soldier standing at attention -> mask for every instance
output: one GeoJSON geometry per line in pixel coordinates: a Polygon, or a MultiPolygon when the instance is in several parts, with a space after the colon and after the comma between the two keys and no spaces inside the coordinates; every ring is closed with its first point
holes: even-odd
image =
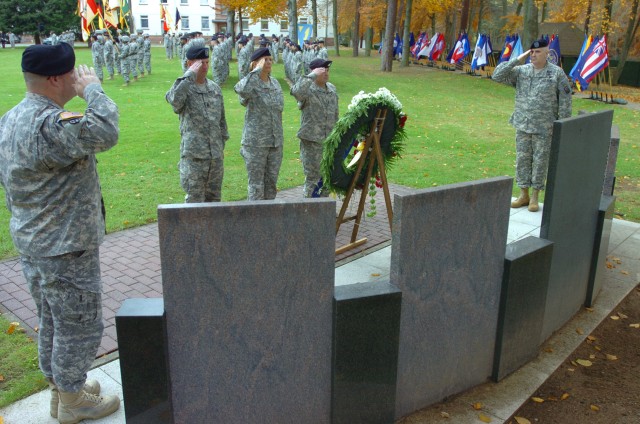
{"type": "Polygon", "coordinates": [[[138,47],[137,38],[136,34],[131,34],[129,38],[128,48],[128,53],[126,57],[127,63],[128,61],[129,71],[135,80],[133,81],[138,81],[137,63],[138,47]]]}
{"type": "Polygon", "coordinates": [[[129,62],[128,58],[130,45],[129,46],[130,40],[129,36],[125,35],[120,37],[122,44],[120,51],[119,57],[121,62],[121,74],[123,77],[124,82],[123,86],[128,86],[130,82],[130,75],[129,62]]]}
{"type": "Polygon", "coordinates": [[[527,206],[529,211],[534,212],[539,210],[539,191],[544,190],[546,180],[552,136],[553,121],[570,117],[572,108],[571,88],[563,69],[547,61],[549,53],[548,41],[544,39],[533,41],[530,49],[519,56],[497,66],[491,79],[516,87],[515,109],[509,121],[516,128],[516,182],[520,190],[520,195],[511,205],[512,209],[527,206]],[[520,64],[527,56],[530,56],[530,64],[520,64]],[[533,194],[529,198],[529,187],[533,187],[533,194]]]}
{"type": "Polygon", "coordinates": [[[51,388],[50,414],[62,424],[73,424],[85,419],[97,419],[111,414],[119,408],[120,402],[117,396],[100,396],[100,384],[96,381],[86,381],[87,374],[96,356],[103,334],[99,248],[105,233],[104,205],[96,166],[95,154],[108,150],[117,144],[119,131],[119,116],[116,104],[106,96],[94,71],[82,65],[75,69],[75,55],[72,47],[65,42],[54,46],[34,45],[24,50],[21,64],[27,91],[25,98],[0,119],[0,182],[4,188],[7,207],[11,214],[10,232],[15,246],[20,253],[22,269],[37,309],[39,321],[38,342],[39,366],[51,388]],[[64,111],[64,105],[77,95],[87,101],[85,114],[64,111]]]}
{"type": "Polygon", "coordinates": [[[143,47],[144,67],[145,67],[148,74],[149,75],[151,75],[151,43],[149,39],[149,34],[144,34],[143,47]]]}
{"type": "Polygon", "coordinates": [[[137,36],[136,41],[138,46],[137,49],[137,53],[136,62],[139,74],[141,78],[144,77],[145,72],[144,63],[144,45],[143,30],[138,28],[137,32],[137,36]]]}
{"type": "Polygon", "coordinates": [[[241,145],[241,154],[245,160],[248,176],[248,200],[254,200],[275,199],[277,192],[277,183],[279,172],[283,157],[283,141],[282,112],[284,108],[284,100],[281,87],[276,78],[271,77],[272,60],[268,48],[260,48],[255,51],[251,58],[250,73],[235,85],[234,90],[239,96],[241,104],[246,107],[245,117],[241,145]]]}
{"type": "Polygon", "coordinates": [[[164,44],[167,61],[173,58],[173,43],[170,35],[167,31],[164,35],[164,44]]]}
{"type": "MultiPolygon", "coordinates": [[[[311,73],[300,78],[296,84],[291,88],[290,94],[295,97],[301,110],[301,127],[297,134],[300,141],[300,156],[305,176],[304,197],[313,197],[312,195],[319,192],[321,188],[318,183],[321,177],[320,167],[323,151],[323,142],[330,133],[339,118],[338,97],[335,86],[329,82],[329,69],[332,61],[320,59],[314,59],[310,64],[311,73]]],[[[319,193],[320,196],[327,197],[328,193],[319,193]]]]}
{"type": "Polygon", "coordinates": [[[104,45],[104,39],[103,35],[94,35],[92,45],[91,47],[92,51],[92,56],[94,67],[96,74],[101,82],[103,82],[104,52],[103,43],[104,45]]]}
{"type": "Polygon", "coordinates": [[[175,113],[179,115],[181,139],[179,168],[180,172],[180,183],[186,194],[185,203],[208,202],[220,202],[224,169],[224,146],[229,137],[226,119],[222,92],[219,86],[207,78],[209,63],[209,51],[207,47],[191,47],[187,52],[187,70],[183,76],[177,79],[165,97],[175,113]]]}
{"type": "Polygon", "coordinates": [[[114,44],[110,37],[107,37],[105,41],[103,51],[104,49],[104,59],[108,74],[109,74],[109,80],[113,80],[114,76],[114,44]]]}

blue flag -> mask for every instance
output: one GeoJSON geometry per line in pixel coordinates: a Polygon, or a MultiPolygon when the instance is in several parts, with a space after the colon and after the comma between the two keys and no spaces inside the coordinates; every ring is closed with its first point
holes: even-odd
{"type": "Polygon", "coordinates": [[[477,42],[475,48],[473,58],[471,65],[471,69],[474,70],[487,64],[487,56],[485,48],[487,40],[487,36],[484,34],[480,34],[477,42]]]}
{"type": "Polygon", "coordinates": [[[549,56],[548,61],[560,67],[561,62],[561,58],[560,45],[558,34],[554,34],[551,39],[549,46],[549,56]]]}

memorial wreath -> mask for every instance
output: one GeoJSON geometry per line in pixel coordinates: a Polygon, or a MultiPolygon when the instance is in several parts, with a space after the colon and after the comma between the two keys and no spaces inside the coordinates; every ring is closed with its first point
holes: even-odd
{"type": "MultiPolygon", "coordinates": [[[[345,194],[349,187],[356,169],[356,164],[348,165],[352,162],[355,155],[364,148],[364,142],[370,131],[378,110],[387,108],[387,112],[380,136],[380,143],[385,169],[389,168],[402,151],[406,137],[404,129],[406,118],[402,111],[402,105],[396,97],[387,89],[383,87],[374,93],[366,93],[362,91],[353,97],[346,113],[339,120],[325,141],[321,166],[323,188],[341,194],[345,194]]],[[[367,155],[362,171],[356,184],[357,188],[362,189],[369,183],[364,181],[369,160],[373,160],[372,155],[367,155]]],[[[376,163],[373,170],[372,179],[376,178],[378,171],[376,163]]]]}

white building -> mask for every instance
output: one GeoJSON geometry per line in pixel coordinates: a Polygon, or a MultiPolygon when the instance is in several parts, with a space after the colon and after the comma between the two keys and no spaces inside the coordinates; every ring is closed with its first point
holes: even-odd
{"type": "MultiPolygon", "coordinates": [[[[131,0],[131,13],[134,21],[135,29],[142,29],[151,35],[163,35],[163,24],[161,20],[161,5],[167,12],[170,32],[180,33],[200,31],[206,36],[210,36],[218,32],[227,32],[227,17],[226,10],[216,8],[215,0],[131,0]],[[176,10],[178,10],[181,18],[180,23],[176,26],[176,10]]],[[[264,34],[268,36],[272,34],[289,36],[288,24],[287,20],[276,21],[267,19],[261,19],[256,22],[249,21],[243,17],[242,33],[246,34],[251,33],[255,35],[264,34]]],[[[333,38],[332,11],[331,0],[317,0],[318,26],[318,37],[325,38],[330,45],[333,38]]],[[[307,7],[298,11],[298,24],[312,24],[311,8],[307,7]]],[[[239,26],[236,21],[236,33],[239,33],[239,26]]]]}

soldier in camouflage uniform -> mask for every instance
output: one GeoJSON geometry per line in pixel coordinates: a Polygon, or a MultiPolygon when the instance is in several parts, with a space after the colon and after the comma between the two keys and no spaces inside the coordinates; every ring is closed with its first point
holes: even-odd
{"type": "Polygon", "coordinates": [[[518,57],[497,66],[492,77],[496,81],[511,85],[516,88],[515,110],[510,119],[510,123],[516,128],[516,182],[521,190],[520,196],[511,205],[514,209],[528,205],[528,210],[534,212],[539,210],[538,195],[545,187],[552,133],[553,121],[571,116],[572,106],[571,89],[567,77],[561,68],[547,61],[549,52],[548,41],[542,39],[533,42],[530,49],[518,57]],[[532,59],[530,64],[520,64],[528,55],[532,59]],[[532,197],[529,197],[529,187],[533,187],[532,197]]]}
{"type": "Polygon", "coordinates": [[[131,34],[129,38],[128,48],[128,52],[126,58],[131,76],[133,76],[135,82],[138,80],[137,63],[137,59],[138,47],[137,40],[136,42],[137,37],[135,34],[131,34]]]}
{"type": "Polygon", "coordinates": [[[249,50],[247,46],[246,48],[247,39],[243,36],[238,42],[239,51],[237,55],[238,67],[238,74],[239,80],[243,79],[247,75],[249,71],[250,59],[249,50]]]}
{"type": "Polygon", "coordinates": [[[319,183],[321,177],[320,166],[323,150],[323,142],[331,132],[339,117],[338,102],[338,96],[335,86],[329,82],[329,69],[332,62],[320,59],[315,59],[310,64],[311,73],[302,77],[291,89],[290,94],[295,97],[301,110],[301,127],[297,134],[300,141],[300,156],[305,176],[304,197],[312,197],[314,193],[318,196],[327,196],[328,192],[321,192],[319,183]]]}
{"type": "Polygon", "coordinates": [[[104,53],[103,44],[104,46],[104,37],[101,35],[94,35],[92,45],[92,57],[95,71],[98,77],[101,82],[103,81],[104,53]]]}
{"type": "Polygon", "coordinates": [[[83,65],[76,69],[73,48],[65,42],[55,46],[37,45],[28,47],[22,54],[22,69],[27,89],[26,97],[0,119],[0,182],[5,189],[6,205],[11,214],[10,232],[15,246],[20,253],[22,268],[36,306],[39,319],[38,344],[39,365],[51,388],[50,415],[64,424],[107,416],[119,408],[120,400],[115,396],[100,396],[99,382],[85,380],[96,355],[103,333],[99,248],[105,233],[104,211],[95,155],[116,145],[118,138],[118,110],[116,104],[106,96],[94,71],[83,65]],[[63,106],[77,95],[87,101],[85,114],[64,111],[63,106]]]}
{"type": "Polygon", "coordinates": [[[324,39],[319,39],[318,42],[318,50],[316,55],[316,59],[317,58],[324,60],[328,60],[328,52],[324,44],[324,39]]]}
{"type": "Polygon", "coordinates": [[[178,39],[177,53],[177,57],[181,60],[182,60],[183,54],[183,50],[189,38],[185,35],[181,35],[178,39]]]}
{"type": "Polygon", "coordinates": [[[149,34],[145,34],[144,37],[143,44],[143,48],[144,66],[146,69],[148,75],[151,75],[151,43],[149,38],[149,34]]]}
{"type": "Polygon", "coordinates": [[[239,96],[241,104],[246,107],[244,128],[243,128],[241,153],[244,159],[248,174],[248,200],[275,199],[277,192],[277,182],[283,155],[283,140],[282,113],[284,106],[284,100],[281,87],[276,78],[270,76],[271,71],[272,59],[267,48],[256,49],[251,58],[251,72],[234,86],[234,90],[239,96]]]}
{"type": "Polygon", "coordinates": [[[163,40],[164,40],[164,44],[166,57],[167,60],[173,59],[173,41],[169,32],[165,32],[163,40]]]}
{"type": "Polygon", "coordinates": [[[166,100],[172,107],[175,113],[179,115],[181,139],[179,168],[181,185],[186,193],[185,203],[206,202],[220,202],[224,168],[223,160],[225,143],[229,137],[221,88],[212,81],[207,79],[207,75],[209,64],[208,47],[191,47],[187,54],[188,69],[183,76],[177,79],[166,95],[166,100]]]}
{"type": "Polygon", "coordinates": [[[129,45],[130,41],[130,37],[125,35],[120,37],[122,44],[118,57],[120,58],[121,64],[121,74],[123,77],[124,82],[123,86],[128,86],[130,82],[130,77],[129,62],[127,58],[129,54],[129,45]]]}
{"type": "Polygon", "coordinates": [[[144,77],[145,73],[144,62],[144,43],[143,32],[140,28],[137,31],[137,36],[136,40],[137,44],[137,54],[136,63],[137,67],[140,77],[144,77]]]}
{"type": "Polygon", "coordinates": [[[118,29],[117,35],[114,39],[114,47],[115,49],[114,54],[114,58],[115,70],[118,74],[122,74],[121,60],[120,57],[121,56],[120,51],[122,48],[121,34],[121,30],[118,29]]]}
{"type": "Polygon", "coordinates": [[[107,37],[104,44],[104,59],[108,74],[111,81],[114,77],[114,44],[110,37],[107,37]]]}

